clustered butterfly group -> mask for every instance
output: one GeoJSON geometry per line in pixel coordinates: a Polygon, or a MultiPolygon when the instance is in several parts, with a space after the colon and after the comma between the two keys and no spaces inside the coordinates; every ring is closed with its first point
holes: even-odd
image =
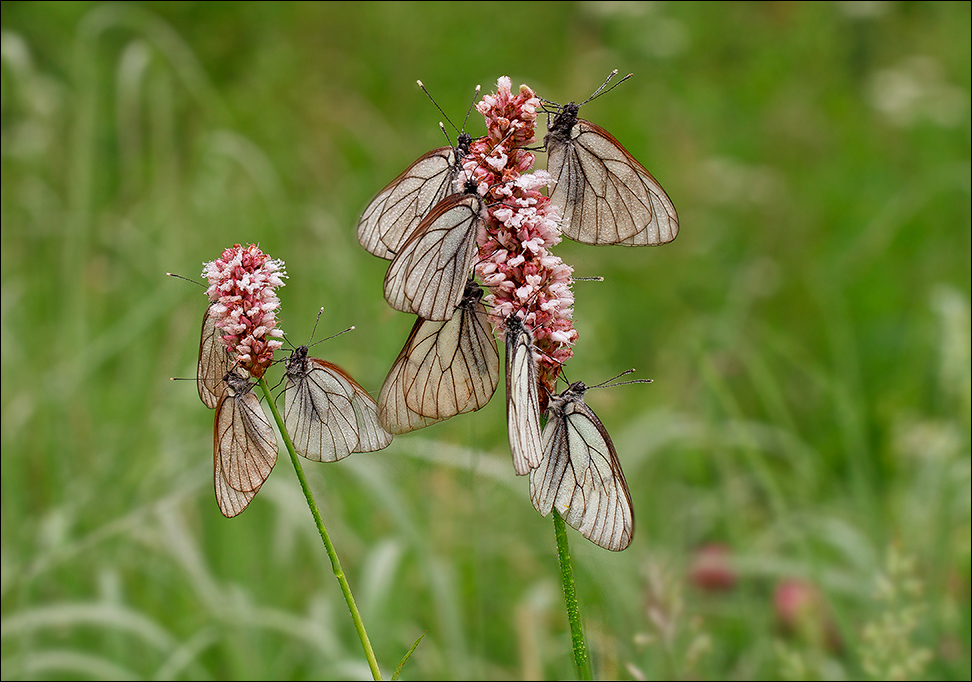
{"type": "MultiPolygon", "coordinates": [[[[502,139],[474,138],[460,131],[456,144],[435,149],[420,157],[371,201],[360,218],[357,233],[360,244],[373,255],[391,261],[384,282],[384,296],[391,307],[418,317],[384,382],[377,401],[336,365],[308,356],[308,346],[297,347],[286,362],[285,425],[297,453],[313,461],[335,461],[354,453],[386,448],[394,434],[406,433],[485,406],[498,386],[499,356],[486,297],[473,272],[482,260],[482,234],[494,211],[514,207],[513,200],[478,181],[470,170],[483,162],[470,151],[486,143],[486,156],[503,159],[526,147],[505,148],[518,128],[514,125],[502,139]]],[[[533,293],[503,318],[497,330],[505,340],[508,435],[515,473],[530,476],[531,502],[544,517],[554,508],[566,522],[599,546],[616,551],[629,546],[633,532],[633,512],[630,494],[609,434],[582,398],[588,387],[577,381],[557,395],[538,375],[539,358],[550,364],[550,356],[536,345],[531,311],[545,304],[533,293]]],[[[580,107],[605,92],[615,70],[586,102],[560,105],[538,98],[549,129],[542,143],[553,188],[548,202],[559,210],[561,234],[584,244],[637,246],[666,244],[676,237],[679,223],[673,204],[655,178],[607,131],[577,116],[580,107]]],[[[276,439],[247,375],[229,353],[213,320],[214,302],[204,316],[197,371],[200,397],[207,406],[216,409],[214,448],[216,497],[223,515],[234,516],[244,510],[267,477],[276,460],[276,439]]],[[[518,172],[499,183],[517,184],[518,172]]]]}

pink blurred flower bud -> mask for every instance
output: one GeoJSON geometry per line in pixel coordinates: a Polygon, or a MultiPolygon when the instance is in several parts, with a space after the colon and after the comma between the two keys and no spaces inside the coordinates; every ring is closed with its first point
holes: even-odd
{"type": "Polygon", "coordinates": [[[730,547],[724,544],[712,543],[698,548],[692,558],[689,570],[689,580],[696,587],[705,591],[722,592],[731,590],[736,586],[737,576],[733,566],[730,547]]]}
{"type": "Polygon", "coordinates": [[[774,609],[777,623],[783,632],[794,636],[798,636],[834,650],[841,648],[841,641],[831,614],[823,594],[815,584],[799,578],[789,578],[777,584],[774,595],[774,609]]]}

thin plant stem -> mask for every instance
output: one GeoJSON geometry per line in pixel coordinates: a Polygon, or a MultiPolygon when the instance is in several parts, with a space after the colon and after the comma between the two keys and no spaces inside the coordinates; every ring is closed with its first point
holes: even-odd
{"type": "Polygon", "coordinates": [[[358,610],[349,584],[341,566],[339,558],[327,532],[287,430],[272,398],[269,387],[262,376],[259,381],[279,430],[282,435],[301,487],[331,562],[333,572],[340,585],[374,679],[378,681],[382,679],[379,667],[362,619],[358,610]]]}
{"type": "Polygon", "coordinates": [[[580,680],[593,680],[592,666],[583,629],[573,576],[573,570],[570,555],[566,529],[566,524],[555,508],[552,513],[553,518],[567,614],[571,632],[574,660],[580,680]]]}

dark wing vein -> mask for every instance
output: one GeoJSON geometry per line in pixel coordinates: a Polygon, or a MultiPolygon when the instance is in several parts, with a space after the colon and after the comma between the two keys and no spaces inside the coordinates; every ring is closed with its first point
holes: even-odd
{"type": "Polygon", "coordinates": [[[441,321],[450,319],[463,297],[465,285],[475,257],[477,232],[482,222],[481,214],[482,202],[477,194],[455,194],[442,201],[423,220],[416,232],[393,260],[385,277],[384,292],[387,302],[395,309],[416,314],[427,320],[441,321]]]}
{"type": "Polygon", "coordinates": [[[633,512],[629,491],[608,433],[594,413],[579,396],[558,407],[551,408],[549,423],[543,433],[543,462],[531,475],[531,497],[536,508],[544,515],[555,508],[566,522],[595,544],[618,552],[629,545],[633,534],[633,512]]]}
{"type": "Polygon", "coordinates": [[[358,225],[358,242],[372,254],[385,259],[392,259],[416,229],[424,216],[443,199],[451,193],[458,170],[455,153],[453,147],[443,147],[432,150],[417,160],[378,194],[369,204],[364,211],[358,225]]]}
{"type": "Polygon", "coordinates": [[[541,434],[539,423],[539,398],[535,362],[532,349],[532,335],[515,316],[507,319],[506,332],[506,370],[508,434],[512,458],[517,475],[526,475],[540,464],[542,456],[541,434]]]}

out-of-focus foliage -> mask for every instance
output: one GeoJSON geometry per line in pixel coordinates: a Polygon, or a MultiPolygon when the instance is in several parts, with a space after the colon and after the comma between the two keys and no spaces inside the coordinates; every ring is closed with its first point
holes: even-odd
{"type": "MultiPolygon", "coordinates": [[[[197,278],[202,264],[235,242],[255,242],[288,265],[280,318],[294,343],[305,343],[322,305],[320,336],[354,325],[357,330],[315,348],[376,394],[413,321],[385,306],[380,289],[386,265],[355,242],[356,217],[372,196],[420,154],[443,143],[436,111],[414,83],[421,79],[458,126],[479,83],[487,93],[502,74],[554,101],[584,100],[614,67],[635,78],[583,108],[582,115],[611,131],[663,184],[680,212],[681,232],[676,242],[654,250],[560,244],[557,252],[581,274],[606,278],[576,285],[578,343],[566,376],[593,384],[631,366],[655,383],[593,392],[587,398],[613,436],[634,500],[637,526],[631,548],[613,555],[571,533],[580,599],[598,677],[650,678],[970,677],[970,4],[964,3],[2,3],[2,318],[1,662],[3,678],[367,678],[369,672],[310,517],[285,459],[243,516],[228,521],[219,514],[212,491],[212,417],[182,377],[193,377],[204,298],[201,288],[163,276],[167,270],[197,278]]],[[[501,393],[484,409],[397,439],[387,450],[306,468],[387,677],[420,633],[428,633],[404,669],[404,678],[564,678],[573,674],[550,519],[540,518],[510,466],[501,393]]],[[[483,131],[474,112],[466,130],[483,131]]]]}

